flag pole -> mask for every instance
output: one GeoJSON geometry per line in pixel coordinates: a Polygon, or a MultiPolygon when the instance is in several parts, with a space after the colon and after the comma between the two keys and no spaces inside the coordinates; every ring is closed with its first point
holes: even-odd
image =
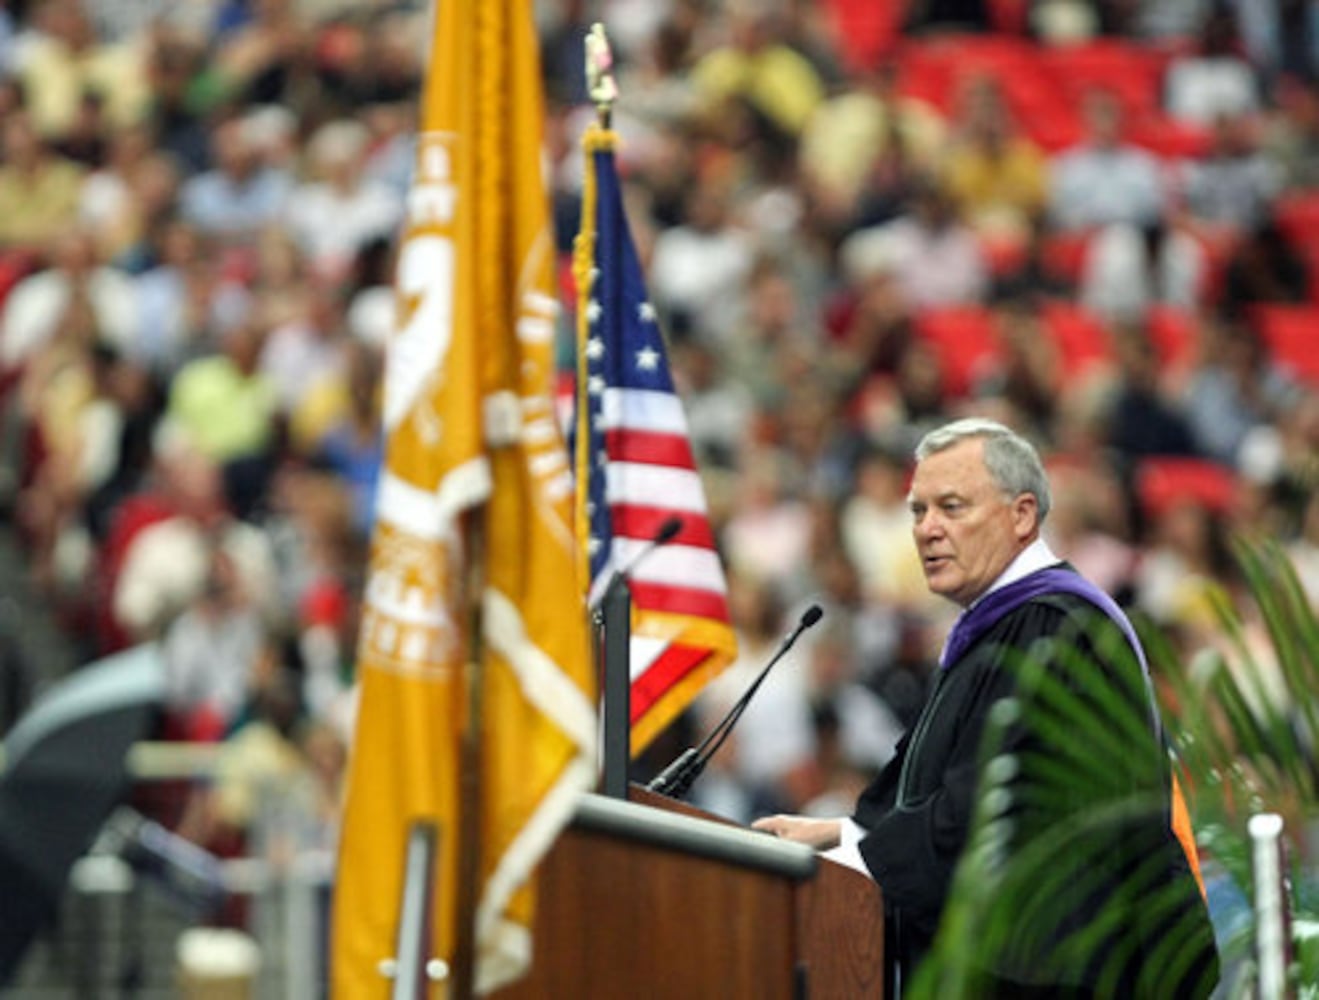
{"type": "MultiPolygon", "coordinates": [[[[627,580],[616,576],[606,590],[598,619],[601,635],[594,648],[603,662],[602,678],[601,791],[605,796],[626,800],[631,751],[630,728],[630,658],[632,602],[627,580]]],[[[603,24],[596,21],[584,39],[587,91],[597,110],[597,134],[602,137],[610,131],[613,104],[619,94],[612,72],[612,55],[603,24]]],[[[582,343],[579,338],[578,400],[581,414],[585,412],[587,376],[582,343]]],[[[578,276],[579,281],[589,283],[594,279],[589,266],[595,248],[589,247],[586,256],[587,265],[578,276]]],[[[585,154],[590,158],[604,139],[594,142],[588,137],[585,154]]],[[[587,437],[579,428],[578,447],[582,448],[587,437]]],[[[584,217],[594,216],[592,206],[585,205],[584,217]]],[[[593,176],[588,163],[588,185],[593,176]]]]}
{"type": "Polygon", "coordinates": [[[457,849],[456,919],[451,984],[448,996],[454,1000],[468,1000],[475,996],[477,917],[481,859],[483,678],[484,648],[482,610],[484,551],[483,508],[478,508],[465,516],[463,530],[466,592],[462,606],[468,609],[468,649],[463,672],[465,714],[460,737],[459,807],[456,827],[457,849]]]}
{"type": "MultiPolygon", "coordinates": [[[[458,812],[455,832],[457,857],[453,966],[450,971],[449,1000],[471,1000],[476,994],[478,937],[477,920],[481,891],[483,783],[483,733],[485,705],[485,651],[483,602],[486,585],[486,506],[469,509],[462,518],[460,532],[464,570],[461,586],[464,590],[459,607],[466,608],[467,648],[462,675],[464,716],[460,730],[459,749],[458,812]]],[[[490,148],[493,131],[505,127],[501,115],[477,115],[473,128],[477,157],[490,148]]],[[[493,4],[482,3],[475,5],[478,38],[496,29],[499,18],[493,4]]],[[[478,227],[476,234],[478,257],[487,255],[492,235],[488,227],[478,227]]],[[[480,187],[501,181],[487,169],[478,183],[477,199],[488,192],[480,187]]],[[[482,427],[482,440],[488,449],[491,427],[482,427]]],[[[479,49],[478,59],[490,58],[490,50],[479,49]]],[[[507,76],[503,63],[497,70],[502,83],[507,76]]]]}

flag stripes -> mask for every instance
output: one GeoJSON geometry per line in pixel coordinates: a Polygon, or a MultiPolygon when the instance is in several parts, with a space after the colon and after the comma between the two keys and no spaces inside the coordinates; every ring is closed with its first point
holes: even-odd
{"type": "MultiPolygon", "coordinates": [[[[661,527],[674,513],[672,508],[619,503],[613,506],[612,515],[616,532],[621,536],[636,538],[653,538],[661,527]]],[[[672,541],[676,544],[692,545],[711,549],[715,548],[714,536],[708,521],[692,518],[683,518],[681,529],[672,541]]]]}
{"type": "Polygon", "coordinates": [[[694,469],[695,463],[690,444],[686,439],[669,434],[632,430],[611,430],[605,434],[606,452],[616,461],[694,469]]]}
{"type": "MultiPolygon", "coordinates": [[[[605,471],[604,482],[604,498],[611,507],[616,504],[631,504],[643,501],[662,503],[673,513],[680,515],[688,514],[705,517],[707,509],[701,479],[695,471],[633,462],[610,461],[605,471]]],[[[600,571],[593,565],[593,576],[599,576],[600,571]]]]}
{"type": "Polygon", "coordinates": [[[631,711],[633,726],[637,725],[645,715],[645,705],[656,702],[681,680],[691,674],[709,658],[709,650],[675,643],[665,645],[663,652],[638,675],[634,671],[632,707],[631,711]]]}
{"type": "Polygon", "coordinates": [[[631,588],[634,600],[637,604],[660,611],[709,619],[725,623],[729,622],[726,597],[722,592],[710,591],[648,583],[642,580],[634,580],[631,588]]]}
{"type": "MultiPolygon", "coordinates": [[[[668,381],[667,369],[651,368],[651,376],[658,382],[667,383],[667,389],[660,391],[636,388],[609,388],[604,391],[600,410],[601,428],[606,431],[618,428],[625,428],[638,432],[666,433],[686,439],[688,432],[686,417],[680,401],[673,393],[672,383],[668,381]]],[[[616,373],[625,379],[628,373],[626,368],[616,373]]]]}

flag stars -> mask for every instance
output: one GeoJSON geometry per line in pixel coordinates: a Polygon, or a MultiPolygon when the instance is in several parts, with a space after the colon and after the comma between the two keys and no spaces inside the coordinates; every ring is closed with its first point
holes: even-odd
{"type": "Polygon", "coordinates": [[[604,342],[600,337],[591,337],[588,341],[586,347],[586,355],[589,360],[597,361],[604,357],[606,349],[604,342]]]}
{"type": "Polygon", "coordinates": [[[598,553],[602,546],[602,542],[600,538],[593,535],[589,538],[588,545],[588,553],[593,557],[598,553]]]}
{"type": "Polygon", "coordinates": [[[639,371],[654,371],[658,369],[660,358],[659,352],[653,347],[649,345],[636,352],[636,364],[639,371]]]}
{"type": "Polygon", "coordinates": [[[586,315],[589,323],[594,324],[598,321],[602,313],[602,307],[597,299],[592,298],[588,303],[586,309],[586,315]]]}
{"type": "Polygon", "coordinates": [[[588,391],[591,395],[598,396],[604,393],[606,386],[606,381],[603,376],[597,375],[593,375],[589,377],[587,385],[588,391]]]}

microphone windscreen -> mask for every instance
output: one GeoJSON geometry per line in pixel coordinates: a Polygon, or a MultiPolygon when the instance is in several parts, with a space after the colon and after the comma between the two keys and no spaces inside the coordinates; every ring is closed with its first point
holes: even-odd
{"type": "Polygon", "coordinates": [[[800,623],[802,628],[808,628],[813,626],[820,620],[823,615],[821,607],[817,604],[812,604],[803,614],[800,623]]]}
{"type": "Polygon", "coordinates": [[[683,526],[683,518],[676,516],[671,516],[662,524],[652,540],[655,545],[662,545],[672,540],[681,530],[683,526]]]}

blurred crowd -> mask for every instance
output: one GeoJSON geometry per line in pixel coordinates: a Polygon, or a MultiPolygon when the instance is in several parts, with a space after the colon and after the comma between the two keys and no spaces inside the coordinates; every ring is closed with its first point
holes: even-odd
{"type": "MultiPolygon", "coordinates": [[[[1057,492],[1048,541],[1102,587],[1168,630],[1187,656],[1216,641],[1211,593],[1239,587],[1229,540],[1259,534],[1286,544],[1312,600],[1319,601],[1319,21],[1313,3],[1233,0],[538,0],[555,230],[564,276],[563,358],[571,370],[570,253],[580,211],[581,133],[596,113],[585,91],[581,39],[601,19],[614,46],[621,96],[614,111],[629,216],[670,348],[725,565],[742,657],[650,754],[657,761],[711,724],[757,671],[806,602],[822,603],[826,619],[766,686],[696,790],[698,800],[737,819],[772,809],[830,808],[884,761],[919,705],[952,609],[927,594],[910,539],[905,493],[912,446],[923,431],[956,415],[990,414],[1028,433],[1044,453],[1057,492]]],[[[382,351],[393,321],[392,254],[406,202],[428,23],[423,3],[376,0],[9,0],[0,7],[0,498],[21,535],[33,579],[86,659],[159,638],[171,683],[170,735],[225,743],[236,782],[193,799],[175,820],[202,842],[223,841],[252,823],[252,781],[297,781],[328,828],[351,717],[355,627],[382,444],[378,424],[382,351]]]]}

